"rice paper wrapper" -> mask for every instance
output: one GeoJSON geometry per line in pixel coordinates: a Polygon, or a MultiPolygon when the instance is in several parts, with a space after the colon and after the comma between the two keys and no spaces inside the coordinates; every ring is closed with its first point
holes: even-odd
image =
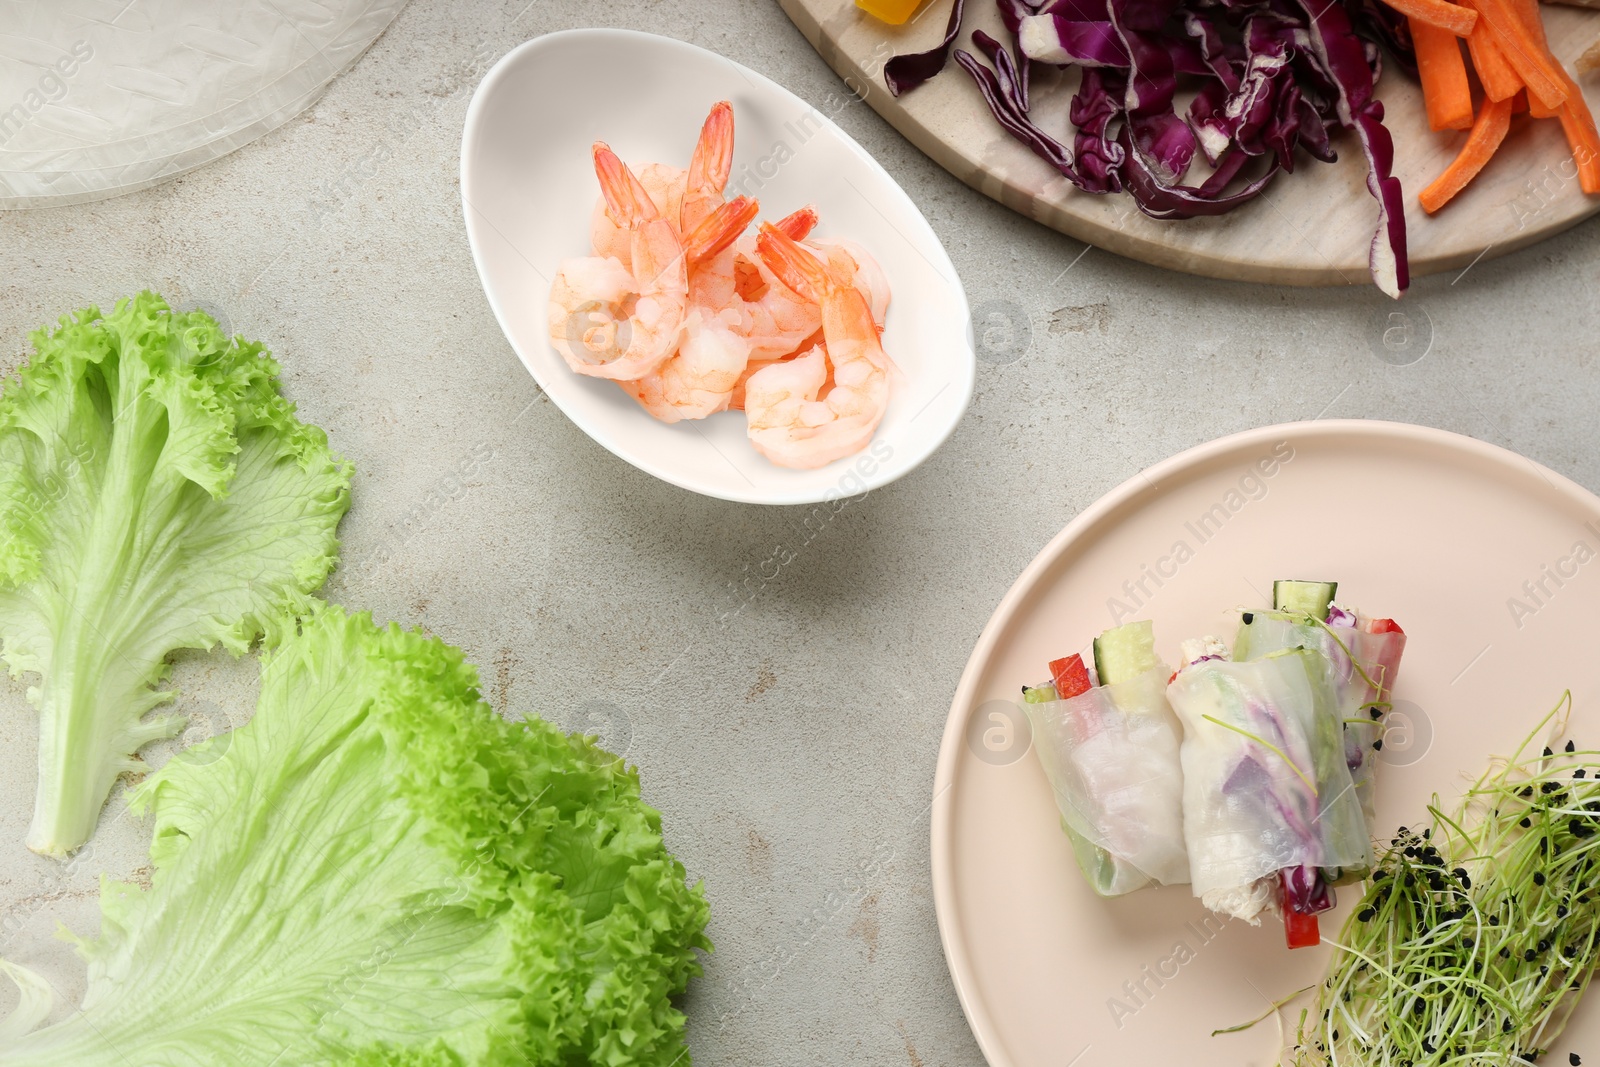
{"type": "Polygon", "coordinates": [[[1095,688],[1070,699],[1023,705],[1034,732],[1033,749],[1051,784],[1062,821],[1081,869],[1096,892],[1104,896],[1122,895],[1152,884],[1182,884],[1190,879],[1183,835],[1183,795],[1178,724],[1164,694],[1169,668],[1160,667],[1123,683],[1095,688]]]}
{"type": "Polygon", "coordinates": [[[1379,752],[1373,745],[1383,736],[1381,716],[1389,704],[1406,642],[1406,634],[1396,632],[1373,634],[1348,626],[1325,626],[1273,613],[1255,613],[1250,624],[1241,626],[1234,652],[1239,659],[1259,659],[1282,649],[1308,648],[1322,655],[1336,702],[1335,713],[1342,727],[1346,761],[1367,823],[1374,819],[1376,769],[1379,752]],[[1371,713],[1375,706],[1380,714],[1376,720],[1371,713]]]}
{"type": "Polygon", "coordinates": [[[404,7],[406,0],[230,0],[226,4],[187,0],[51,0],[0,0],[0,208],[55,206],[101,199],[163,182],[227,154],[288,121],[315,102],[333,78],[358,59],[404,7]]]}
{"type": "Polygon", "coordinates": [[[1253,661],[1206,660],[1183,669],[1167,689],[1169,701],[1183,724],[1184,827],[1194,891],[1207,905],[1253,922],[1263,900],[1258,883],[1289,867],[1310,866],[1335,876],[1370,869],[1373,849],[1346,759],[1329,674],[1319,653],[1300,649],[1253,661]],[[1229,901],[1254,901],[1240,911],[1226,906],[1229,901]]]}

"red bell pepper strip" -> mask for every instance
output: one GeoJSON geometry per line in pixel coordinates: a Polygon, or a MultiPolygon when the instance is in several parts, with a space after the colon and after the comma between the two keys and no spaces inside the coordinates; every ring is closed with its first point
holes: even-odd
{"type": "Polygon", "coordinates": [[[1301,948],[1314,947],[1320,944],[1320,933],[1318,916],[1314,914],[1304,914],[1287,907],[1283,912],[1285,934],[1287,947],[1292,950],[1301,948]]]}
{"type": "Polygon", "coordinates": [[[1058,698],[1064,700],[1081,694],[1092,688],[1088,672],[1080,654],[1073,655],[1049,662],[1049,669],[1056,688],[1058,698]]]}

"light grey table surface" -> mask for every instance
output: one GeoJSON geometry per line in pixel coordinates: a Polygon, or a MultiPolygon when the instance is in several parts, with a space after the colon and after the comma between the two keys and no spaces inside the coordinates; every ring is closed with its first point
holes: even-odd
{"type": "MultiPolygon", "coordinates": [[[[70,310],[150,287],[267,343],[284,365],[285,390],[355,465],[354,506],[341,528],[346,562],[326,590],[331,599],[440,634],[481,666],[486,693],[500,710],[598,730],[640,766],[647,798],[664,812],[667,840],[708,889],[716,950],[686,1001],[698,1063],[980,1065],[942,956],[930,888],[928,811],[937,749],[959,671],[994,605],[1046,540],[1097,497],[1152,462],[1221,434],[1278,421],[1337,416],[1423,422],[1507,446],[1600,490],[1597,426],[1600,229],[1592,222],[1522,253],[1419,282],[1398,307],[1370,288],[1293,291],[1171,274],[1094,250],[1020,218],[944,173],[858,101],[832,112],[924,208],[985,320],[975,399],[952,439],[920,469],[821,523],[803,524],[808,508],[768,509],[699,498],[640,473],[593,443],[540,394],[498,329],[478,283],[463,228],[456,169],[464,112],[481,71],[516,44],[546,31],[603,23],[678,36],[741,61],[822,107],[841,85],[774,4],[724,0],[412,2],[366,56],[300,118],[222,161],[153,190],[85,206],[0,215],[0,371],[24,359],[27,332],[70,310]],[[1394,312],[1408,316],[1410,346],[1395,355],[1382,346],[1394,312]]],[[[69,999],[82,991],[82,967],[52,929],[95,930],[98,875],[140,878],[147,836],[114,794],[91,854],[67,869],[22,848],[34,782],[36,719],[17,681],[0,682],[0,914],[23,918],[0,952],[45,972],[69,999]]],[[[245,721],[253,704],[255,663],[219,655],[182,655],[173,675],[198,736],[245,721]]]]}

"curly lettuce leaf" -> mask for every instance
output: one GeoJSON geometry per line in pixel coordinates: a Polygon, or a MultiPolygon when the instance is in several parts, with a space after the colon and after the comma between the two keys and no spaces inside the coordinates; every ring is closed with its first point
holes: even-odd
{"type": "Polygon", "coordinates": [[[151,889],[109,883],[102,894],[102,937],[80,946],[89,963],[89,987],[81,1012],[0,1049],[0,1067],[190,1067],[336,1064],[351,1067],[476,1067],[480,1065],[687,1065],[683,1015],[670,1002],[700,970],[708,905],[662,842],[659,814],[640,799],[637,772],[593,745],[540,720],[508,724],[479,699],[475,670],[441,641],[321,607],[284,633],[265,660],[257,715],[229,737],[220,759],[198,747],[144,782],[132,797],[136,812],[154,815],[151,889]]]}
{"type": "Polygon", "coordinates": [[[0,394],[0,638],[12,675],[35,671],[40,679],[27,693],[41,714],[38,790],[27,845],[43,854],[64,855],[87,841],[117,775],[144,768],[134,756],[142,745],[181,730],[181,716],[146,715],[174,694],[157,690],[169,652],[223,646],[242,653],[262,630],[262,619],[303,602],[325,579],[337,560],[336,526],[349,505],[349,468],[330,451],[323,431],[300,421],[276,388],[277,365],[257,343],[227,338],[205,312],[174,313],[159,296],[147,292],[119,302],[109,315],[91,307],[31,336],[36,353],[0,394]]]}

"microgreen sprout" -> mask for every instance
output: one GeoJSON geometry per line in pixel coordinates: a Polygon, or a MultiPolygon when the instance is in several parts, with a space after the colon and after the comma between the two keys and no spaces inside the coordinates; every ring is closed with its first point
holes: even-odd
{"type": "Polygon", "coordinates": [[[1467,791],[1457,811],[1447,814],[1436,796],[1429,808],[1432,827],[1400,830],[1380,855],[1366,893],[1335,942],[1334,968],[1302,1022],[1293,1060],[1297,1067],[1427,1067],[1531,1064],[1556,1041],[1591,978],[1600,950],[1600,844],[1600,753],[1568,742],[1559,756],[1548,746],[1532,757],[1540,738],[1561,733],[1571,704],[1568,692],[1510,758],[1493,766],[1467,791]]]}

